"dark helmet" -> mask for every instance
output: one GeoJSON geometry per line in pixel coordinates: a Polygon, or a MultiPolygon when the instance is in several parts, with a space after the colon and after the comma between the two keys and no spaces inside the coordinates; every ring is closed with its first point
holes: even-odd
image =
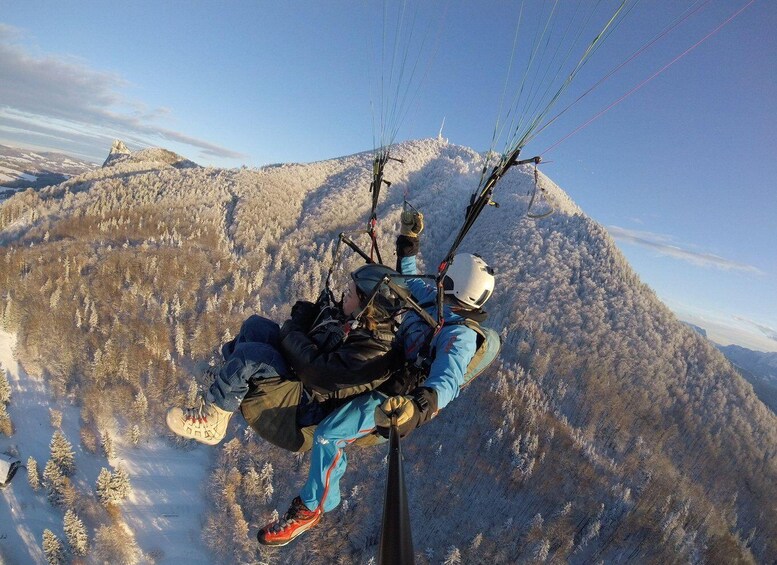
{"type": "MultiPolygon", "coordinates": [[[[380,264],[367,264],[352,272],[351,277],[355,284],[362,307],[366,306],[368,300],[377,285],[387,276],[391,277],[394,283],[404,287],[404,281],[400,278],[393,278],[400,276],[395,270],[380,264]]],[[[386,319],[397,313],[403,305],[402,300],[384,283],[379,289],[371,305],[377,310],[378,318],[386,319]]]]}

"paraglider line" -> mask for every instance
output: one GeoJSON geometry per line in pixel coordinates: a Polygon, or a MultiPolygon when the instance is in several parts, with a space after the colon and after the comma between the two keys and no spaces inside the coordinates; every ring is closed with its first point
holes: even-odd
{"type": "Polygon", "coordinates": [[[750,0],[742,7],[705,36],[661,68],[652,75],[639,84],[584,123],[555,143],[541,153],[543,155],[549,152],[562,143],[589,125],[630,96],[642,88],[663,72],[718,32],[756,1],[750,0]]]}

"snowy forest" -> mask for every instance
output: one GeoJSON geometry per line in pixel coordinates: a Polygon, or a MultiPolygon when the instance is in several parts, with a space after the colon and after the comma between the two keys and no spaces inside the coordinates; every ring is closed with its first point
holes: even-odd
{"type": "MultiPolygon", "coordinates": [[[[604,228],[585,215],[560,188],[540,172],[538,187],[553,215],[535,220],[525,216],[536,178],[532,167],[512,168],[494,193],[500,208],[488,207],[460,249],[481,254],[498,273],[487,324],[502,333],[503,349],[498,362],[469,386],[434,422],[414,432],[402,445],[418,564],[614,562],[771,563],[777,555],[777,419],[714,345],[680,322],[632,270],[604,228]]],[[[119,523],[133,477],[119,468],[100,475],[94,495],[80,495],[68,481],[70,440],[91,452],[111,449],[111,438],[133,446],[167,434],[163,416],[169,407],[193,402],[223,344],[253,312],[282,322],[295,300],[316,298],[332,262],[338,233],[365,227],[370,205],[371,151],[323,162],[225,170],[197,166],[166,151],[145,150],[44,189],[21,192],[0,205],[0,328],[17,336],[17,357],[28,373],[42,376],[53,399],[80,409],[79,437],[57,436],[56,413],[52,411],[51,461],[28,462],[27,472],[64,516],[67,541],[39,531],[51,563],[87,555],[99,561],[114,552],[125,562],[155,562],[119,523]],[[78,541],[83,529],[95,551],[78,541]]],[[[307,456],[287,453],[263,441],[236,416],[224,443],[213,449],[208,479],[201,486],[209,511],[201,517],[202,537],[217,563],[376,563],[388,452],[384,447],[350,448],[343,503],[305,537],[284,549],[258,548],[256,528],[285,509],[306,478],[307,456]]],[[[396,144],[385,173],[392,184],[384,190],[378,208],[379,241],[385,263],[394,264],[393,244],[405,195],[426,217],[420,263],[432,272],[449,247],[480,174],[484,156],[468,148],[430,139],[396,144]]],[[[0,383],[0,435],[13,436],[12,397],[0,383]]],[[[351,256],[336,273],[339,282],[361,259],[351,256]]],[[[167,438],[182,451],[193,446],[167,438]]]]}

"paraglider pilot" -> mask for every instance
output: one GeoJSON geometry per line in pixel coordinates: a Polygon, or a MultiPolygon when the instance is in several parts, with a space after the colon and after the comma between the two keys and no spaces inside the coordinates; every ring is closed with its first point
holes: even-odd
{"type": "MultiPolygon", "coordinates": [[[[487,314],[481,309],[494,290],[494,272],[479,256],[463,253],[455,255],[444,282],[444,326],[433,336],[433,330],[414,310],[406,313],[396,335],[395,346],[402,356],[402,367],[376,389],[357,395],[333,411],[320,422],[315,431],[308,479],[284,516],[260,529],[258,536],[259,542],[266,545],[284,545],[318,524],[324,513],[333,510],[340,502],[339,482],[348,466],[345,446],[376,432],[388,438],[391,416],[396,414],[401,438],[430,420],[457,396],[468,365],[476,351],[476,332],[462,323],[467,318],[483,321],[487,314]]],[[[423,215],[417,212],[403,212],[401,233],[397,240],[397,269],[404,274],[417,274],[416,258],[419,248],[419,235],[423,228],[423,215]]],[[[407,280],[407,286],[418,303],[425,306],[429,313],[436,315],[436,288],[422,278],[407,280]]]]}

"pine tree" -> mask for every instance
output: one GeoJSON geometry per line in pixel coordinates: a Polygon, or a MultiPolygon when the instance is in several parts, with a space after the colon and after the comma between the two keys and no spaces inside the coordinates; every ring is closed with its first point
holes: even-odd
{"type": "Polygon", "coordinates": [[[198,384],[194,378],[192,378],[189,383],[187,394],[186,402],[187,406],[191,407],[195,406],[200,397],[199,387],[198,384]]]}
{"type": "Polygon", "coordinates": [[[263,502],[267,503],[271,500],[274,490],[272,483],[273,475],[273,468],[271,463],[267,462],[263,465],[260,475],[263,502]]]}
{"type": "Polygon", "coordinates": [[[0,404],[7,404],[10,402],[11,394],[11,388],[7,378],[6,370],[0,366],[0,404]]]}
{"type": "Polygon", "coordinates": [[[126,565],[134,565],[139,562],[141,556],[140,551],[134,538],[121,524],[116,523],[111,525],[102,526],[96,531],[94,541],[94,552],[97,558],[100,563],[106,563],[126,565]]]}
{"type": "Polygon", "coordinates": [[[103,451],[107,459],[111,459],[115,457],[115,451],[111,435],[108,431],[104,431],[101,436],[101,440],[103,451]]]}
{"type": "Polygon", "coordinates": [[[144,392],[141,390],[135,395],[132,407],[132,413],[138,424],[140,425],[144,424],[148,413],[148,402],[144,392]]]}
{"type": "Polygon", "coordinates": [[[13,434],[13,425],[9,415],[8,415],[5,403],[0,403],[0,433],[1,433],[9,437],[13,434]]]}
{"type": "Polygon", "coordinates": [[[138,425],[134,424],[130,429],[130,441],[132,445],[137,447],[140,443],[141,435],[140,429],[138,425]]]}
{"type": "Polygon", "coordinates": [[[462,563],[460,551],[456,546],[452,546],[449,551],[445,558],[444,565],[459,565],[462,563]]]}
{"type": "Polygon", "coordinates": [[[42,538],[42,548],[46,557],[47,561],[50,565],[58,565],[64,563],[64,556],[61,542],[54,533],[47,529],[45,529],[42,538]]]}
{"type": "Polygon", "coordinates": [[[118,468],[111,476],[110,487],[113,492],[115,497],[119,502],[125,500],[131,492],[131,486],[128,473],[122,468],[118,468]]]}
{"type": "Polygon", "coordinates": [[[102,468],[97,480],[96,489],[99,498],[102,503],[106,507],[113,504],[118,504],[127,498],[131,492],[131,486],[128,474],[123,469],[119,468],[116,472],[112,473],[107,468],[102,468]]]}
{"type": "Polygon", "coordinates": [[[90,331],[92,331],[96,329],[99,323],[99,321],[96,309],[93,308],[90,315],[89,320],[89,325],[90,331]]]}
{"type": "Polygon", "coordinates": [[[483,540],[483,535],[482,533],[478,533],[473,539],[470,545],[470,551],[474,552],[478,550],[483,540]]]}
{"type": "Polygon", "coordinates": [[[36,491],[41,487],[40,480],[37,464],[37,461],[31,456],[29,456],[27,462],[27,472],[28,482],[31,488],[36,491]]]}
{"type": "Polygon", "coordinates": [[[251,466],[245,476],[242,483],[243,491],[245,499],[245,505],[251,508],[263,500],[262,488],[260,475],[253,466],[251,466]]]}
{"type": "Polygon", "coordinates": [[[239,504],[235,503],[230,506],[229,511],[229,520],[236,544],[246,551],[247,547],[246,540],[248,540],[249,527],[242,510],[239,504]]]}
{"type": "Polygon", "coordinates": [[[97,436],[92,426],[85,424],[80,427],[80,442],[83,448],[88,452],[95,455],[97,451],[97,436]]]}
{"type": "Polygon", "coordinates": [[[68,477],[63,477],[60,490],[60,505],[69,508],[74,508],[76,504],[78,496],[78,493],[71,481],[68,477]]]}
{"type": "Polygon", "coordinates": [[[111,481],[112,475],[110,471],[103,467],[99,473],[96,485],[96,491],[99,498],[103,505],[107,506],[113,503],[113,494],[111,488],[111,481]]]}
{"type": "Polygon", "coordinates": [[[177,323],[175,327],[175,344],[176,352],[179,357],[183,357],[185,353],[184,347],[185,343],[185,333],[180,323],[177,323]]]}
{"type": "Polygon", "coordinates": [[[53,505],[57,506],[63,504],[63,489],[65,485],[65,479],[59,466],[53,459],[50,459],[45,466],[43,474],[43,482],[46,489],[49,500],[53,505]]]}
{"type": "Polygon", "coordinates": [[[533,554],[532,558],[537,562],[542,563],[546,561],[548,557],[550,548],[550,543],[548,539],[543,539],[536,543],[533,550],[533,554]]]}
{"type": "Polygon", "coordinates": [[[58,410],[53,409],[49,409],[50,414],[50,418],[51,424],[54,429],[60,429],[62,424],[62,412],[58,410]]]}
{"type": "Polygon", "coordinates": [[[53,435],[50,444],[51,459],[57,464],[64,475],[68,476],[74,471],[75,467],[74,454],[72,446],[61,431],[57,430],[53,435]]]}
{"type": "Polygon", "coordinates": [[[73,510],[68,510],[65,515],[63,523],[64,527],[64,531],[68,541],[68,543],[73,554],[79,556],[85,556],[88,551],[88,539],[86,529],[83,523],[73,510]]]}

